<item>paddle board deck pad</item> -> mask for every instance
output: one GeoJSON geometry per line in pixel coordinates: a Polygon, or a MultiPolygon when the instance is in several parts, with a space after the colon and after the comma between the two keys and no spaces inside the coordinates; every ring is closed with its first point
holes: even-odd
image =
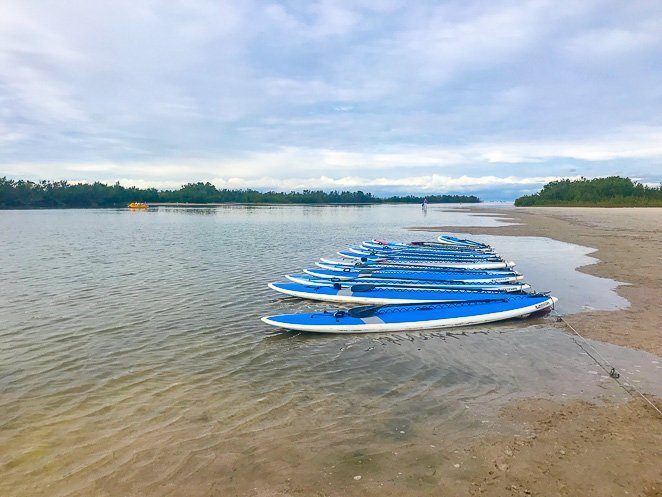
{"type": "Polygon", "coordinates": [[[442,280],[446,281],[487,282],[504,283],[524,280],[522,276],[513,271],[501,270],[490,271],[456,270],[412,270],[374,269],[352,268],[348,267],[329,269],[317,267],[303,270],[307,274],[319,278],[348,280],[359,278],[373,278],[386,279],[427,281],[431,280],[436,281],[442,280]]]}
{"type": "Polygon", "coordinates": [[[370,306],[359,307],[348,310],[337,310],[313,313],[287,314],[263,317],[262,321],[269,325],[292,330],[322,333],[357,333],[411,331],[416,331],[483,324],[508,319],[542,315],[549,312],[557,301],[555,297],[540,295],[519,295],[499,300],[479,301],[458,303],[370,306]]]}
{"type": "Polygon", "coordinates": [[[370,284],[384,287],[405,288],[457,289],[466,290],[485,290],[511,292],[519,292],[530,288],[529,284],[509,283],[495,283],[491,282],[481,283],[474,283],[457,281],[421,280],[393,280],[374,278],[357,278],[348,280],[317,278],[306,274],[300,275],[286,275],[286,278],[296,283],[313,286],[331,286],[339,288],[348,288],[356,284],[370,284]]]}
{"type": "Polygon", "coordinates": [[[350,267],[391,268],[399,268],[403,269],[420,267],[429,269],[442,268],[473,269],[496,269],[514,267],[515,263],[511,261],[503,261],[499,262],[495,261],[476,261],[468,262],[446,261],[423,260],[411,261],[374,261],[358,262],[354,260],[340,260],[320,258],[321,263],[316,263],[317,266],[328,268],[343,266],[350,267]]]}
{"type": "Polygon", "coordinates": [[[269,283],[269,288],[283,294],[305,299],[329,302],[360,304],[398,304],[421,303],[450,302],[461,302],[465,301],[505,299],[514,297],[512,293],[493,291],[401,288],[383,287],[367,284],[354,284],[349,287],[317,286],[305,285],[293,282],[269,283]]]}

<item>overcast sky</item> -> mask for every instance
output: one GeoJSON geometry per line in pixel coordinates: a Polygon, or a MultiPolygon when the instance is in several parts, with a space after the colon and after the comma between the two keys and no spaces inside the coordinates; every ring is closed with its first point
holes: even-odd
{"type": "Polygon", "coordinates": [[[359,189],[377,192],[475,192],[487,199],[506,199],[537,189],[550,178],[622,174],[653,184],[662,180],[662,1],[656,1],[388,1],[290,1],[98,0],[92,1],[0,0],[0,174],[15,178],[119,181],[142,186],[174,187],[189,181],[209,181],[225,187],[359,189]]]}

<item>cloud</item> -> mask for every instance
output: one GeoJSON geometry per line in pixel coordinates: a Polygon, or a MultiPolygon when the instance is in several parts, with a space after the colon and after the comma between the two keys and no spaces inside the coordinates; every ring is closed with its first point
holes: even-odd
{"type": "Polygon", "coordinates": [[[623,161],[645,161],[650,173],[648,179],[655,179],[655,168],[660,173],[662,161],[662,127],[630,127],[604,136],[581,139],[527,142],[479,142],[463,145],[441,147],[393,146],[381,150],[363,151],[288,146],[239,154],[225,158],[210,157],[131,161],[101,161],[66,163],[15,163],[2,166],[0,173],[19,176],[32,172],[41,178],[54,176],[50,171],[60,171],[63,175],[85,173],[102,178],[132,178],[138,181],[150,181],[156,185],[166,182],[206,180],[229,181],[241,182],[246,185],[265,186],[302,184],[307,188],[322,188],[339,186],[344,181],[358,181],[354,186],[397,186],[400,178],[404,181],[400,186],[423,187],[428,184],[441,188],[449,186],[468,188],[480,184],[470,182],[465,178],[480,177],[498,186],[502,178],[517,178],[517,174],[503,174],[503,170],[535,172],[559,170],[559,164],[566,164],[562,174],[545,174],[534,177],[578,176],[583,170],[586,175],[600,175],[595,169],[587,169],[587,164],[593,164],[611,174],[602,165],[609,164],[611,169],[620,168],[623,161]],[[461,181],[455,183],[451,181],[454,173],[461,181]],[[332,176],[339,178],[330,183],[326,180],[332,176]]]}
{"type": "Polygon", "coordinates": [[[375,178],[366,178],[351,176],[335,178],[324,176],[313,178],[295,178],[281,179],[266,177],[247,180],[243,178],[215,178],[211,181],[219,188],[242,188],[275,189],[284,191],[310,189],[349,189],[353,190],[361,188],[370,190],[403,191],[437,193],[441,192],[471,190],[478,191],[503,186],[530,185],[543,185],[547,182],[562,179],[554,176],[540,177],[517,177],[513,176],[503,177],[492,176],[472,177],[468,176],[452,177],[435,174],[427,176],[388,178],[383,177],[375,178]]]}
{"type": "MultiPolygon", "coordinates": [[[[36,178],[121,179],[158,185],[222,178],[250,183],[267,177],[284,186],[304,181],[311,186],[321,178],[358,178],[374,188],[417,187],[411,178],[494,178],[539,178],[569,175],[632,174],[654,183],[662,174],[662,105],[659,91],[662,87],[660,5],[654,2],[604,2],[472,0],[466,2],[332,1],[191,0],[186,2],[116,0],[52,5],[34,0],[4,0],[0,28],[0,174],[36,178]]],[[[471,188],[479,185],[441,181],[438,188],[471,188]]]]}
{"type": "Polygon", "coordinates": [[[586,63],[598,63],[632,56],[643,51],[659,48],[662,44],[662,39],[659,34],[662,30],[662,20],[658,17],[654,18],[639,19],[632,25],[604,27],[589,30],[578,34],[566,43],[565,49],[571,57],[586,63]]]}
{"type": "Polygon", "coordinates": [[[326,0],[304,4],[297,14],[282,5],[273,3],[266,6],[264,11],[268,19],[280,29],[290,31],[295,30],[300,36],[313,39],[344,35],[351,31],[358,26],[361,20],[360,13],[354,10],[349,4],[345,5],[341,2],[326,0]]]}
{"type": "Polygon", "coordinates": [[[1,88],[0,99],[3,105],[2,118],[4,127],[12,125],[14,120],[23,118],[50,125],[72,121],[85,121],[85,113],[75,101],[71,89],[51,71],[52,65],[70,68],[81,62],[82,56],[69,46],[64,36],[37,23],[30,15],[29,9],[23,9],[20,4],[10,2],[3,6],[3,11],[0,17],[0,80],[1,88]]]}

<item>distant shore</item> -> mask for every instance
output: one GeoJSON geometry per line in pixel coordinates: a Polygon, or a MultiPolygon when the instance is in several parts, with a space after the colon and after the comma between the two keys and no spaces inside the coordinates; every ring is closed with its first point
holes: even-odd
{"type": "Polygon", "coordinates": [[[131,203],[194,205],[199,204],[207,206],[241,204],[253,205],[268,204],[340,205],[396,203],[410,204],[433,203],[478,203],[482,201],[476,196],[455,194],[395,195],[387,197],[381,197],[360,190],[352,191],[340,191],[308,190],[284,192],[280,191],[260,191],[252,189],[219,189],[210,182],[188,183],[175,190],[159,190],[152,188],[125,187],[118,183],[111,185],[99,182],[89,183],[70,183],[66,181],[32,181],[8,179],[0,176],[0,208],[10,209],[33,208],[113,208],[124,207],[131,203]]]}
{"type": "MultiPolygon", "coordinates": [[[[214,203],[147,203],[148,207],[211,207],[234,206],[318,206],[322,207],[335,206],[362,206],[385,205],[420,205],[412,202],[396,202],[384,201],[374,203],[370,202],[340,203],[284,203],[254,202],[250,203],[240,202],[214,203]]],[[[427,203],[431,206],[452,205],[466,205],[468,206],[477,204],[480,202],[440,202],[436,203],[427,203]]]]}
{"type": "Polygon", "coordinates": [[[643,184],[630,178],[617,176],[595,178],[565,179],[548,182],[538,193],[521,196],[515,200],[514,205],[522,207],[536,206],[563,207],[571,206],[580,207],[662,207],[662,189],[660,185],[654,186],[643,184]]]}
{"type": "MultiPolygon", "coordinates": [[[[233,202],[211,203],[157,202],[145,202],[150,207],[169,207],[192,208],[246,206],[246,207],[255,206],[259,207],[276,206],[300,206],[323,207],[356,206],[399,205],[420,205],[413,202],[399,202],[383,201],[381,202],[360,202],[326,203],[286,202],[233,202]]],[[[38,206],[8,207],[0,206],[0,210],[60,210],[83,209],[123,209],[128,208],[128,204],[120,204],[122,205],[102,206],[38,206]]],[[[428,203],[429,206],[458,205],[476,205],[481,202],[440,202],[436,203],[428,203]]]]}

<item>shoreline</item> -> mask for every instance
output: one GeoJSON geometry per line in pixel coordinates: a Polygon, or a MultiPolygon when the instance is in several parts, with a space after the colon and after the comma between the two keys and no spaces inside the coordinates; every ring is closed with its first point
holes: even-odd
{"type": "MultiPolygon", "coordinates": [[[[625,495],[645,497],[662,494],[662,472],[656,463],[662,456],[661,418],[644,400],[635,397],[624,404],[609,402],[589,402],[559,398],[555,399],[528,398],[512,402],[499,413],[503,423],[515,423],[527,436],[492,435],[480,438],[463,452],[461,480],[455,479],[457,495],[506,496],[588,496],[625,495]]],[[[510,207],[489,208],[462,208],[466,212],[518,224],[496,227],[474,227],[440,226],[410,229],[414,230],[507,236],[538,236],[595,248],[591,254],[598,262],[576,269],[588,274],[609,278],[624,283],[617,288],[617,293],[630,301],[630,307],[622,310],[579,312],[563,317],[586,337],[618,345],[648,351],[658,356],[662,355],[662,321],[660,305],[662,301],[662,273],[658,263],[662,237],[659,227],[662,220],[662,208],[632,208],[510,207]]],[[[660,408],[660,399],[649,395],[649,399],[660,408]]]]}
{"type": "Polygon", "coordinates": [[[658,331],[662,323],[662,270],[657,259],[662,248],[662,231],[656,228],[662,221],[662,208],[642,208],[526,207],[471,207],[460,208],[477,216],[494,218],[498,221],[518,224],[493,227],[443,226],[407,228],[416,231],[449,231],[454,233],[545,237],[565,242],[595,248],[590,256],[599,259],[596,263],[580,267],[576,270],[592,275],[611,279],[622,283],[615,291],[631,303],[630,308],[614,311],[587,311],[571,314],[564,317],[586,337],[618,345],[647,351],[662,357],[662,334],[658,331]]]}

